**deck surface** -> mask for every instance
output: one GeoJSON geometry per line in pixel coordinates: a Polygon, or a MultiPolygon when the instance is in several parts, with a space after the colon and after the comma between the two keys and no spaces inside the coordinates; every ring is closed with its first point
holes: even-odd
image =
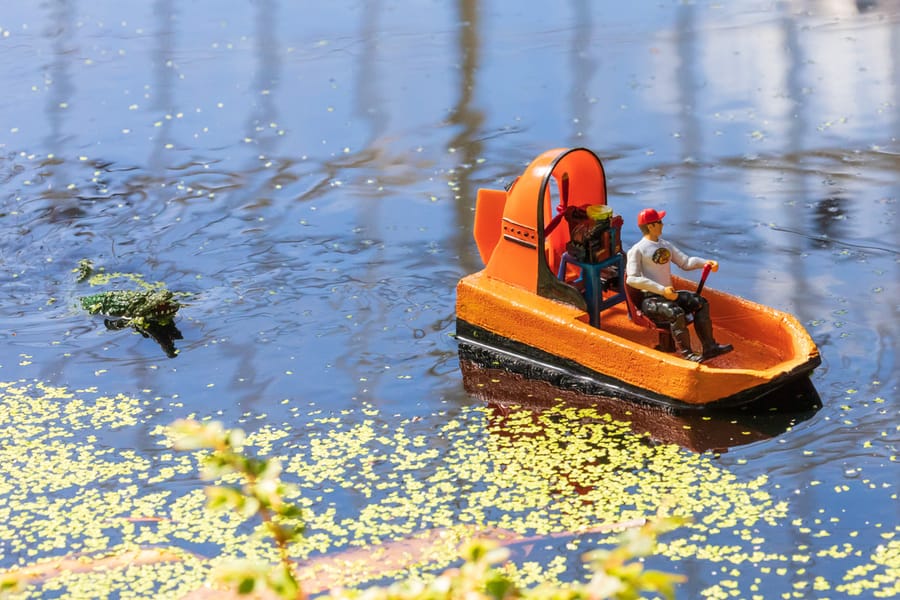
{"type": "MultiPolygon", "coordinates": [[[[722,344],[731,344],[735,347],[733,352],[705,361],[703,365],[719,368],[735,368],[760,370],[772,367],[786,358],[775,348],[766,344],[760,339],[749,340],[728,329],[728,324],[735,319],[741,319],[740,315],[730,314],[717,315],[714,310],[712,316],[716,341],[722,344]]],[[[628,317],[625,303],[621,303],[603,311],[600,317],[600,328],[615,335],[652,348],[658,344],[658,335],[655,331],[633,324],[628,317]]],[[[699,339],[691,326],[692,347],[696,353],[702,349],[699,339]]]]}

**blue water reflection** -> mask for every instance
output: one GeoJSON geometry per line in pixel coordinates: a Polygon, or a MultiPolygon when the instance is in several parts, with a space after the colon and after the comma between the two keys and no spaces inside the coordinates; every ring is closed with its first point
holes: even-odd
{"type": "MultiPolygon", "coordinates": [[[[900,253],[897,208],[900,195],[900,5],[896,2],[597,3],[584,0],[543,3],[382,1],[359,3],[108,1],[9,2],[0,21],[4,91],[0,96],[0,229],[3,233],[0,373],[4,380],[36,379],[74,388],[93,386],[160,399],[160,424],[193,411],[238,423],[247,412],[267,413],[278,424],[292,405],[339,411],[367,401],[391,414],[437,423],[436,413],[480,402],[464,390],[453,339],[454,287],[459,277],[482,267],[471,236],[475,191],[509,183],[535,155],[551,147],[587,145],[606,162],[611,203],[629,224],[645,205],[667,210],[670,235],[686,250],[717,258],[723,267],[709,284],[795,313],[820,346],[824,361],[813,380],[825,406],[816,415],[775,437],[734,448],[718,460],[743,479],[769,474],[773,494],[789,499],[794,519],[840,518],[839,531],[860,531],[854,544],[872,550],[897,526],[896,483],[900,253]],[[85,256],[111,271],[134,272],[194,295],[182,312],[178,358],[169,360],[152,342],[127,331],[109,332],[74,306],[80,289],[69,271],[85,256]],[[850,480],[871,482],[837,496],[832,490],[850,480]]],[[[700,560],[690,565],[684,597],[693,597],[719,578],[700,560]]],[[[144,430],[113,436],[112,442],[150,452],[159,440],[144,430]]],[[[773,545],[827,548],[834,540],[794,539],[789,531],[773,545]]]]}

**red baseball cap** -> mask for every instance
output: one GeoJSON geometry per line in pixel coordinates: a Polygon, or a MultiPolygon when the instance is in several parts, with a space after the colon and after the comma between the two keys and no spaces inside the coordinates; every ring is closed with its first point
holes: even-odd
{"type": "Polygon", "coordinates": [[[638,226],[650,224],[651,223],[662,221],[666,214],[666,211],[657,211],[651,208],[648,208],[641,211],[638,216],[638,226]]]}

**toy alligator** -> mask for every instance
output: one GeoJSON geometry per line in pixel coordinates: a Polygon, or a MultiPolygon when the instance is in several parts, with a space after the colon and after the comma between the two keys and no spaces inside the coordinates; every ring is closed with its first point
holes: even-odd
{"type": "Polygon", "coordinates": [[[145,323],[151,321],[163,323],[171,321],[181,306],[171,291],[164,289],[158,290],[119,290],[107,291],[80,298],[81,306],[91,314],[97,314],[114,317],[120,317],[138,323],[145,323]]]}
{"type": "MultiPolygon", "coordinates": [[[[174,324],[174,317],[181,306],[174,293],[166,289],[148,285],[139,276],[121,275],[139,283],[145,289],[135,290],[112,290],[101,292],[80,298],[82,308],[92,314],[111,318],[104,319],[105,326],[111,330],[118,330],[130,327],[145,337],[149,337],[157,341],[169,357],[177,356],[178,352],[174,345],[174,340],[182,339],[182,334],[174,324]]],[[[78,283],[92,279],[93,269],[91,262],[83,259],[75,270],[78,283]]]]}
{"type": "MultiPolygon", "coordinates": [[[[457,288],[457,336],[462,357],[505,365],[524,374],[592,394],[625,398],[678,411],[735,406],[753,402],[788,383],[806,377],[820,362],[819,351],[801,324],[790,314],[706,287],[703,293],[715,322],[715,336],[721,343],[734,345],[734,352],[700,363],[685,360],[674,351],[662,328],[641,314],[624,281],[625,259],[620,240],[621,218],[609,214],[604,166],[596,155],[585,148],[549,150],[536,158],[507,190],[480,189],[476,205],[474,235],[485,269],[460,279],[457,288]],[[574,223],[585,220],[581,211],[598,223],[579,228],[590,238],[573,239],[574,223]]],[[[696,290],[695,283],[673,277],[677,289],[696,290]]]]}

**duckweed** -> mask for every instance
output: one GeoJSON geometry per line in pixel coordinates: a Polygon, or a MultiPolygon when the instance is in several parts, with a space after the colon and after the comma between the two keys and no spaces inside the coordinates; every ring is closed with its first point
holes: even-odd
{"type": "MultiPolygon", "coordinates": [[[[516,411],[501,415],[481,406],[458,408],[451,413],[401,421],[366,403],[350,414],[335,415],[320,409],[294,412],[294,420],[277,427],[250,413],[243,420],[259,426],[247,436],[246,447],[258,454],[281,459],[284,479],[300,491],[291,501],[303,507],[307,534],[290,549],[309,585],[310,573],[330,572],[329,583],[347,585],[438,572],[456,561],[458,542],[478,535],[497,539],[514,549],[509,571],[521,584],[572,579],[580,572],[562,557],[612,543],[614,524],[642,521],[662,512],[691,521],[662,539],[657,552],[677,571],[680,560],[706,564],[721,577],[704,595],[754,597],[762,585],[776,586],[786,593],[870,594],[883,598],[900,592],[900,529],[894,524],[873,524],[880,534],[876,548],[834,518],[799,519],[791,515],[789,502],[774,495],[778,487],[765,474],[745,482],[720,465],[714,454],[699,455],[631,433],[627,425],[588,409],[560,408],[538,413],[516,411]],[[791,549],[782,540],[794,538],[804,541],[791,549]],[[805,542],[819,538],[830,541],[817,543],[813,551],[805,542]]],[[[121,394],[108,395],[96,388],[71,390],[37,381],[0,382],[0,540],[0,566],[29,582],[15,597],[28,598],[53,595],[179,598],[200,586],[220,563],[241,558],[277,562],[276,550],[235,514],[206,511],[206,498],[197,471],[202,452],[180,453],[168,449],[163,429],[175,418],[151,402],[121,394]],[[144,452],[122,446],[138,432],[158,447],[144,452]],[[147,549],[158,554],[143,562],[127,558],[147,549]]],[[[870,479],[846,481],[847,490],[870,489],[870,479]]]]}

